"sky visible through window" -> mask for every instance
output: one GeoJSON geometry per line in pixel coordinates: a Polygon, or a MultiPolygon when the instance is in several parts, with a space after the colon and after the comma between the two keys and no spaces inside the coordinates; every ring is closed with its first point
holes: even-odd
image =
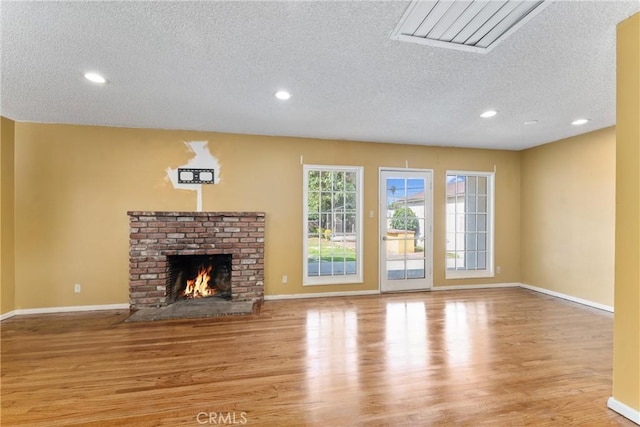
{"type": "Polygon", "coordinates": [[[387,181],[387,201],[393,202],[414,196],[424,191],[424,184],[423,180],[399,178],[389,178],[387,181]]]}

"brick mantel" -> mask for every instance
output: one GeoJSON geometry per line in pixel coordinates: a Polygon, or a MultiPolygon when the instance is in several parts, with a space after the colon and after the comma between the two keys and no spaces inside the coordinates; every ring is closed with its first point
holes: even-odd
{"type": "Polygon", "coordinates": [[[168,289],[167,278],[167,256],[176,255],[205,255],[232,254],[232,270],[231,274],[232,298],[238,301],[261,301],[264,297],[264,230],[265,212],[171,212],[149,211],[129,211],[130,223],[130,274],[129,281],[130,305],[132,309],[166,306],[168,289]]]}

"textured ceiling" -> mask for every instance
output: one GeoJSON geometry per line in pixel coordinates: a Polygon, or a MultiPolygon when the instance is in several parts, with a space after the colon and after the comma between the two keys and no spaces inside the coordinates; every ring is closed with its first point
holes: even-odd
{"type": "Polygon", "coordinates": [[[457,51],[390,40],[390,35],[410,3],[406,1],[126,2],[1,2],[1,115],[20,121],[195,130],[432,145],[510,149],[522,149],[615,124],[615,24],[640,10],[640,1],[555,1],[488,54],[457,51]],[[99,87],[83,79],[86,71],[100,71],[110,82],[99,87]],[[288,102],[277,101],[272,94],[283,87],[294,95],[288,102]],[[488,109],[499,109],[498,116],[482,120],[478,114],[488,109]],[[588,124],[577,128],[569,123],[580,116],[592,119],[588,124]],[[537,125],[523,125],[526,120],[539,120],[537,125]]]}

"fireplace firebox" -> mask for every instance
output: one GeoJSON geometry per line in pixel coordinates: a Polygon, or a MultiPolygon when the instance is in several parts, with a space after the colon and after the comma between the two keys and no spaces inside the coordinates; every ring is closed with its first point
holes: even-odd
{"type": "Polygon", "coordinates": [[[170,304],[180,299],[188,299],[212,297],[218,297],[227,300],[231,300],[232,296],[231,276],[232,266],[232,255],[226,254],[218,255],[179,255],[167,256],[167,303],[170,304]]]}

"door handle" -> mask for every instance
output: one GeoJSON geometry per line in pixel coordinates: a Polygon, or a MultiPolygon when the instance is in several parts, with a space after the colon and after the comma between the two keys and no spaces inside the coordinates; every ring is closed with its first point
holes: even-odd
{"type": "Polygon", "coordinates": [[[388,237],[386,236],[382,236],[382,240],[386,241],[387,239],[388,241],[388,237]]]}

